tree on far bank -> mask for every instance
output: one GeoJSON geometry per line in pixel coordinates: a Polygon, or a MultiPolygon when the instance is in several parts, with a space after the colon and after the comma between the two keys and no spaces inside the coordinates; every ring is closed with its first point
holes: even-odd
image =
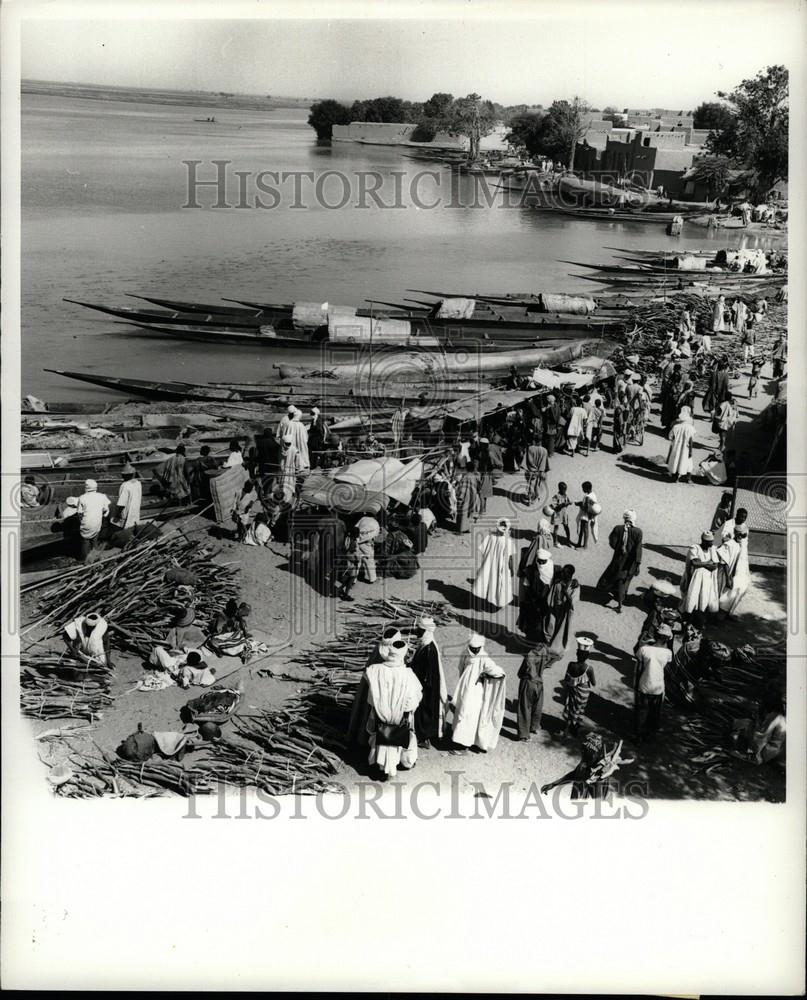
{"type": "Polygon", "coordinates": [[[454,102],[454,97],[451,93],[437,92],[423,104],[423,114],[425,119],[436,119],[446,114],[454,102]]]}
{"type": "Polygon", "coordinates": [[[526,112],[512,118],[510,122],[510,131],[505,138],[509,144],[522,148],[531,156],[537,156],[542,155],[541,124],[546,116],[542,113],[526,112]]]}
{"type": "Polygon", "coordinates": [[[469,159],[474,160],[478,158],[481,139],[492,132],[498,119],[491,101],[483,101],[480,95],[473,93],[464,98],[455,99],[441,114],[429,122],[438,131],[444,131],[451,135],[462,135],[469,139],[469,159]]]}
{"type": "Polygon", "coordinates": [[[405,102],[401,99],[390,96],[386,96],[362,101],[358,100],[353,103],[350,110],[352,121],[383,123],[397,123],[405,121],[405,102]]]}
{"type": "Polygon", "coordinates": [[[316,132],[318,140],[330,140],[332,125],[346,125],[352,121],[349,107],[331,99],[316,102],[311,106],[308,123],[316,132]]]}
{"type": "Polygon", "coordinates": [[[510,136],[516,143],[524,146],[530,154],[550,157],[554,161],[566,162],[573,169],[576,146],[585,134],[587,126],[584,117],[585,112],[590,110],[584,101],[576,97],[571,101],[554,101],[546,113],[542,114],[531,113],[519,116],[511,122],[510,136]]]}
{"type": "Polygon", "coordinates": [[[729,107],[721,102],[703,102],[695,110],[693,114],[693,126],[697,129],[706,129],[720,131],[728,127],[733,116],[729,107]]]}
{"type": "Polygon", "coordinates": [[[706,186],[708,200],[713,200],[724,192],[728,184],[731,166],[731,161],[726,156],[703,156],[694,161],[691,179],[706,186]]]}
{"type": "Polygon", "coordinates": [[[764,198],[775,184],[788,178],[789,88],[788,69],[782,65],[774,65],[758,73],[754,78],[744,80],[732,92],[718,92],[718,96],[730,105],[732,113],[730,121],[721,130],[712,132],[707,142],[708,151],[712,154],[726,156],[747,171],[748,185],[755,197],[764,198]]]}

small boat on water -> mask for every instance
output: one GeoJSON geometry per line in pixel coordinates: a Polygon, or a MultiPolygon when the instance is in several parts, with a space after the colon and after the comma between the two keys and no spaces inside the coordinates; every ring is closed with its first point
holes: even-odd
{"type": "Polygon", "coordinates": [[[52,369],[43,369],[48,372],[60,375],[67,378],[149,399],[185,401],[194,400],[204,400],[218,402],[262,401],[269,394],[266,389],[237,391],[229,389],[178,382],[158,382],[83,373],[52,369]]]}
{"type": "Polygon", "coordinates": [[[491,301],[469,299],[428,301],[414,300],[403,304],[377,303],[375,307],[332,306],[326,303],[304,303],[288,304],[244,302],[242,314],[188,310],[190,304],[160,300],[168,311],[108,306],[68,299],[64,300],[162,333],[173,326],[188,339],[220,341],[218,334],[245,334],[242,342],[235,336],[223,338],[230,343],[261,341],[268,346],[296,347],[326,341],[369,342],[371,326],[376,342],[395,340],[405,347],[423,345],[426,337],[435,338],[431,346],[439,346],[442,342],[487,341],[498,342],[505,340],[531,342],[553,332],[571,337],[588,336],[595,327],[614,327],[621,317],[613,310],[606,315],[594,315],[595,302],[581,310],[566,309],[563,303],[574,296],[542,294],[537,302],[491,301]],[[213,339],[203,336],[203,327],[217,334],[213,339]],[[555,304],[556,308],[547,308],[546,302],[555,304]]]}
{"type": "Polygon", "coordinates": [[[671,211],[657,211],[650,209],[628,211],[606,208],[570,208],[554,206],[554,210],[562,214],[578,218],[590,219],[609,222],[647,223],[667,225],[680,215],[685,221],[701,212],[671,211]]]}

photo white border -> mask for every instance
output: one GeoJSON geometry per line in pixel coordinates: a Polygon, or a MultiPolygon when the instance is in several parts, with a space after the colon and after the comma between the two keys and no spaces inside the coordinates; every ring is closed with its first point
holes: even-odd
{"type": "MultiPolygon", "coordinates": [[[[792,8],[794,23],[791,87],[790,270],[789,451],[795,500],[789,575],[790,612],[799,632],[789,637],[787,805],[656,801],[642,822],[465,822],[299,820],[177,823],[187,807],[179,800],[78,802],[54,799],[45,789],[34,747],[18,711],[17,651],[8,633],[13,609],[8,489],[3,488],[3,649],[2,984],[5,988],[312,989],[794,994],[804,989],[805,785],[805,615],[807,611],[807,423],[805,143],[807,23],[804,4],[776,1],[768,6],[792,8]]],[[[2,483],[18,475],[20,388],[20,128],[20,19],[327,18],[489,18],[568,17],[576,7],[587,16],[657,16],[661,38],[667,17],[690,17],[695,31],[699,9],[716,4],[737,18],[751,2],[563,3],[286,3],[24,3],[12,0],[2,7],[2,483]]]]}

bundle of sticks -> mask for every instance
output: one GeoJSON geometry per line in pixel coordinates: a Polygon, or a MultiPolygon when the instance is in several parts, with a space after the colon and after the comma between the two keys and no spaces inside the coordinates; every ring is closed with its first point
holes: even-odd
{"type": "MultiPolygon", "coordinates": [[[[753,655],[747,655],[744,648],[734,650],[731,662],[722,669],[720,681],[701,685],[698,712],[684,717],[674,750],[695,774],[710,775],[737,765],[739,755],[730,747],[729,734],[737,720],[753,717],[765,692],[779,687],[784,688],[784,670],[776,658],[766,661],[753,655]]],[[[785,663],[783,650],[781,664],[785,663]]]]}
{"type": "Polygon", "coordinates": [[[128,783],[180,793],[210,794],[219,784],[260,788],[270,794],[318,793],[333,788],[344,748],[351,708],[362,668],[373,643],[377,641],[384,625],[394,625],[407,635],[419,615],[430,614],[440,626],[450,623],[454,615],[444,603],[380,598],[350,609],[350,618],[341,637],[306,653],[300,660],[315,671],[310,683],[280,708],[233,715],[235,737],[215,739],[185,757],[184,762],[152,760],[140,765],[107,756],[86,758],[86,768],[78,758],[71,759],[83,784],[70,782],[58,789],[61,795],[97,795],[98,781],[105,782],[106,791],[129,795],[119,778],[125,778],[128,783]]]}
{"type": "Polygon", "coordinates": [[[57,634],[65,622],[93,610],[107,619],[111,644],[147,657],[154,645],[163,640],[179,607],[192,603],[200,627],[206,626],[229,599],[238,596],[234,578],[236,571],[214,563],[203,545],[178,532],[150,541],[132,550],[125,550],[111,558],[88,564],[65,578],[61,578],[41,591],[39,603],[41,617],[27,626],[25,633],[45,630],[48,635],[57,634]],[[167,571],[178,568],[192,572],[198,580],[191,591],[178,595],[176,584],[165,579],[167,571]]]}
{"type": "Polygon", "coordinates": [[[21,710],[24,716],[37,719],[64,718],[83,718],[91,720],[99,717],[104,707],[112,703],[113,699],[110,693],[110,683],[111,671],[109,667],[94,660],[82,659],[65,654],[48,653],[35,655],[29,651],[22,653],[20,662],[21,710]]]}

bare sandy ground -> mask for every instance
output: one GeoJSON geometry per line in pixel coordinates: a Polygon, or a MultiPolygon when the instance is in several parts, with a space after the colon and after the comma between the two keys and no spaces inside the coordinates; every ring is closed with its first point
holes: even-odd
{"type": "MultiPolygon", "coordinates": [[[[656,583],[674,590],[683,568],[686,549],[710,524],[721,490],[705,483],[675,484],[652,469],[652,458],[667,454],[656,411],[642,447],[631,446],[618,458],[612,454],[610,429],[605,434],[605,449],[586,457],[554,456],[549,477],[550,494],[563,479],[573,499],[580,499],[582,480],[591,480],[602,507],[599,542],[579,551],[561,544],[553,554],[556,563],[573,563],[582,588],[573,630],[596,637],[592,659],[598,682],[587,709],[588,724],[610,737],[623,738],[632,755],[632,650],[645,614],[640,602],[642,591],[656,583]],[[622,616],[607,608],[594,586],[610,555],[606,536],[628,506],[636,509],[645,545],[642,569],[622,616]]],[[[403,598],[446,601],[456,613],[457,623],[437,631],[450,687],[456,682],[458,657],[471,629],[485,634],[489,653],[506,670],[508,708],[499,745],[487,754],[472,752],[458,757],[438,748],[421,751],[417,767],[398,776],[403,783],[430,781],[494,795],[502,782],[512,782],[514,791],[557,778],[577,761],[578,739],[561,739],[560,683],[574,648],[545,675],[544,731],[528,742],[515,741],[515,702],[518,688],[517,671],[527,646],[514,624],[518,609],[512,605],[491,616],[473,611],[470,590],[474,574],[476,546],[498,516],[509,516],[519,549],[530,542],[541,511],[523,505],[524,476],[513,474],[503,477],[484,520],[471,535],[459,536],[445,529],[433,536],[417,577],[404,581],[380,579],[374,586],[359,582],[353,592],[357,600],[388,595],[403,598]]],[[[318,596],[289,572],[285,545],[260,550],[224,542],[218,560],[240,562],[242,595],[253,607],[251,623],[255,636],[273,647],[290,644],[269,661],[271,669],[305,678],[308,669],[287,664],[289,657],[329,639],[340,629],[339,602],[318,596]]],[[[624,776],[645,782],[650,798],[783,798],[784,776],[778,768],[740,765],[722,775],[694,778],[670,762],[669,749],[675,744],[678,716],[666,705],[657,744],[637,750],[637,762],[624,770],[624,776]]],[[[114,690],[117,699],[92,734],[98,745],[111,752],[141,722],[148,731],[180,730],[179,708],[200,689],[185,692],[176,688],[147,693],[132,691],[143,670],[136,659],[119,655],[114,690]]],[[[749,641],[758,648],[784,637],[786,613],[784,572],[776,567],[752,566],[754,576],[737,622],[709,625],[706,635],[736,645],[749,641]]],[[[230,680],[243,684],[242,710],[279,705],[299,684],[258,675],[259,665],[239,669],[230,680]]],[[[745,377],[737,385],[741,421],[746,422],[770,401],[764,377],[757,400],[745,400],[745,377]]],[[[696,466],[716,444],[706,418],[696,417],[696,466]]],[[[339,779],[349,788],[362,778],[362,773],[346,762],[339,779]]],[[[220,677],[239,666],[239,660],[229,658],[215,663],[220,677]]],[[[50,752],[55,761],[63,751],[49,743],[50,752]]],[[[37,732],[57,724],[34,724],[37,732]]]]}

